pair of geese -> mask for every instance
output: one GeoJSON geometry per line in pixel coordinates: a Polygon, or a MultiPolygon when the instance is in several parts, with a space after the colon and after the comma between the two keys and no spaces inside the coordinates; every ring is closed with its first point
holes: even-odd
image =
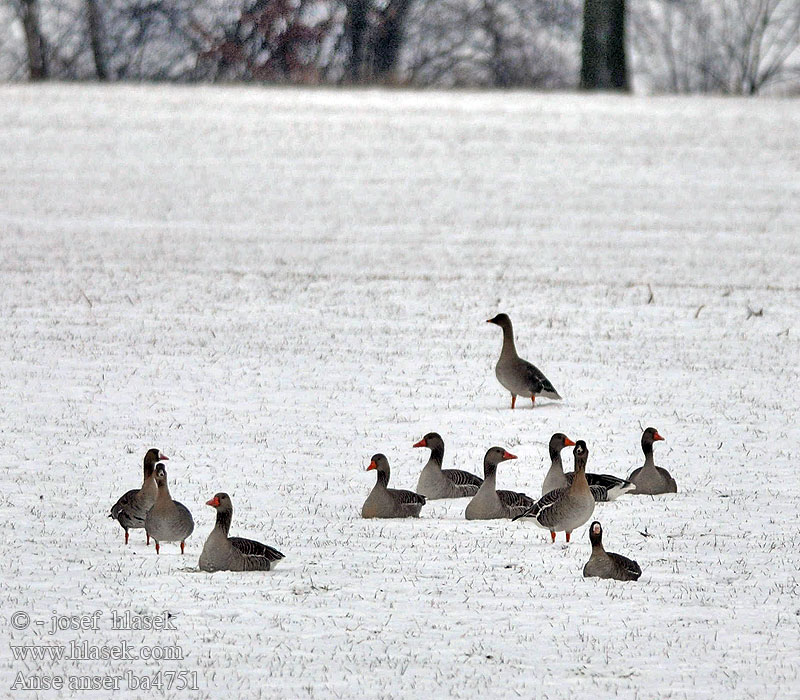
{"type": "MultiPolygon", "coordinates": [[[[110,517],[117,520],[125,532],[125,544],[129,544],[129,529],[145,529],[148,546],[152,536],[158,555],[161,542],[179,542],[183,555],[186,540],[194,531],[194,522],[190,511],[182,504],[172,499],[168,488],[166,469],[162,462],[169,458],[154,447],[145,454],[143,466],[143,483],[141,488],[128,491],[111,508],[110,517]]],[[[207,539],[199,560],[200,569],[211,572],[223,570],[240,571],[271,570],[284,555],[276,549],[252,540],[228,536],[232,520],[233,510],[232,501],[227,493],[221,492],[205,503],[216,509],[216,524],[207,539]]]]}

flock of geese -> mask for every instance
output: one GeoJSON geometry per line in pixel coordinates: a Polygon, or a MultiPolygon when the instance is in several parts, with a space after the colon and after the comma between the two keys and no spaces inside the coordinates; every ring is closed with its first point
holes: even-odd
{"type": "MultiPolygon", "coordinates": [[[[429,433],[413,446],[429,448],[430,456],[419,477],[416,491],[389,489],[390,467],[385,454],[374,454],[367,469],[376,471],[376,483],[363,505],[361,515],[365,518],[394,518],[417,517],[428,499],[471,498],[464,511],[467,520],[507,519],[532,521],[549,532],[554,543],[558,532],[564,532],[568,543],[573,531],[590,520],[597,502],[613,501],[623,494],[656,494],[677,492],[676,483],[667,471],[654,464],[653,443],[664,439],[655,428],[647,427],[640,439],[646,462],[626,479],[605,474],[586,473],[588,449],[583,439],[574,442],[563,433],[553,433],[549,443],[550,468],[545,477],[538,501],[520,492],[496,489],[497,465],[517,457],[501,447],[492,447],[484,454],[484,478],[463,470],[443,469],[444,441],[437,432],[429,433]],[[574,471],[564,473],[561,454],[568,445],[573,447],[574,471]]],[[[183,554],[186,540],[194,531],[194,521],[189,510],[170,496],[164,462],[169,458],[153,447],[144,456],[144,478],[141,488],[128,491],[111,508],[110,517],[116,519],[125,532],[125,544],[129,542],[129,529],[145,529],[148,546],[152,536],[157,554],[163,542],[179,542],[183,554]]],[[[199,569],[211,572],[223,570],[238,571],[271,570],[284,555],[273,548],[252,540],[229,536],[233,512],[230,496],[220,491],[205,504],[216,509],[216,524],[207,538],[199,559],[199,569]]],[[[516,397],[561,399],[560,395],[540,370],[517,355],[511,321],[505,313],[488,320],[503,329],[503,347],[495,370],[498,381],[511,393],[511,409],[515,408],[516,397]]],[[[602,525],[595,520],[588,528],[592,551],[582,575],[621,580],[637,580],[642,572],[637,563],[621,555],[605,551],[602,542],[602,525]]]]}

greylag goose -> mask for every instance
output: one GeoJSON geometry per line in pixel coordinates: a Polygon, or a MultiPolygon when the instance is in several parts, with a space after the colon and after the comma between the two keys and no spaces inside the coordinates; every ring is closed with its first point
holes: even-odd
{"type": "Polygon", "coordinates": [[[503,333],[503,343],[500,356],[495,368],[496,376],[501,385],[511,392],[511,408],[514,409],[517,395],[529,397],[534,404],[535,398],[539,396],[555,400],[562,400],[560,396],[551,383],[537,367],[518,356],[515,345],[512,324],[510,318],[504,312],[486,321],[502,327],[503,333]]]}
{"type": "Polygon", "coordinates": [[[643,466],[633,471],[629,477],[629,481],[636,485],[633,494],[648,494],[677,493],[677,484],[667,470],[655,465],[653,455],[653,442],[665,440],[654,427],[648,427],[643,433],[641,440],[641,446],[645,456],[645,461],[643,466]]]}
{"type": "MultiPolygon", "coordinates": [[[[551,438],[549,445],[549,452],[551,460],[551,466],[545,478],[542,488],[542,495],[559,488],[563,488],[570,485],[574,476],[574,472],[564,473],[561,458],[561,452],[565,446],[572,446],[576,444],[562,433],[555,433],[551,438]]],[[[587,473],[586,478],[596,502],[612,501],[635,488],[631,482],[611,475],[587,473]]]]}
{"type": "Polygon", "coordinates": [[[217,513],[216,524],[207,539],[199,559],[199,569],[210,572],[225,570],[232,571],[268,571],[274,568],[278,561],[285,557],[282,553],[273,548],[253,540],[235,537],[228,537],[232,519],[233,509],[231,499],[227,493],[219,492],[205,504],[214,507],[217,513]]]}
{"type": "Polygon", "coordinates": [[[588,450],[584,441],[578,440],[573,450],[575,461],[575,474],[570,486],[548,492],[538,501],[514,520],[521,517],[532,518],[538,526],[549,530],[554,543],[557,531],[566,531],[566,542],[570,541],[571,532],[588,521],[594,511],[595,500],[586,479],[585,470],[588,457],[588,450]]]}
{"type": "Polygon", "coordinates": [[[597,577],[605,579],[613,579],[623,581],[638,580],[642,572],[638,564],[634,561],[624,556],[611,552],[606,552],[602,543],[602,526],[597,520],[590,525],[589,535],[592,546],[592,553],[583,570],[583,577],[597,577]]]}
{"type": "Polygon", "coordinates": [[[163,464],[159,463],[155,469],[155,479],[158,486],[158,493],[155,503],[148,513],[145,519],[145,528],[147,532],[155,541],[156,552],[160,554],[160,542],[180,542],[181,554],[184,554],[185,539],[190,536],[194,528],[194,523],[190,512],[184,505],[172,499],[168,488],[166,470],[163,464]]]}
{"type": "Polygon", "coordinates": [[[430,458],[423,469],[418,480],[416,491],[429,499],[438,499],[468,497],[474,496],[483,482],[481,478],[471,473],[455,469],[442,470],[442,463],[444,452],[444,442],[438,433],[432,432],[427,434],[412,447],[426,447],[431,450],[430,458]]]}
{"type": "MultiPolygon", "coordinates": [[[[122,496],[118,500],[111,509],[109,517],[118,521],[125,531],[125,545],[129,543],[129,529],[144,529],[146,515],[155,502],[158,492],[158,488],[154,476],[155,465],[160,460],[168,460],[168,457],[155,448],[147,450],[144,458],[143,467],[144,476],[141,488],[129,490],[122,496]]],[[[150,537],[148,533],[147,538],[147,545],[149,545],[150,537]]]]}
{"type": "Polygon", "coordinates": [[[533,499],[522,493],[505,490],[496,491],[496,472],[499,463],[505,461],[518,458],[501,447],[494,446],[488,450],[484,458],[484,480],[478,491],[467,506],[465,512],[466,519],[473,520],[512,518],[528,509],[534,503],[533,499]]]}
{"type": "Polygon", "coordinates": [[[362,507],[362,518],[392,518],[419,517],[422,506],[427,502],[425,496],[407,490],[389,489],[390,468],[387,458],[382,454],[374,454],[366,471],[377,470],[377,479],[376,483],[362,507]]]}

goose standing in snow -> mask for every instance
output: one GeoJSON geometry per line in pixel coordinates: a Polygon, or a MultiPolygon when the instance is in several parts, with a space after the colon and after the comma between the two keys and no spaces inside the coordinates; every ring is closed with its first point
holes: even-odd
{"type": "MultiPolygon", "coordinates": [[[[155,465],[160,460],[168,460],[168,457],[155,448],[147,450],[144,458],[143,467],[144,476],[141,488],[127,491],[115,504],[111,509],[109,517],[118,521],[125,531],[125,545],[129,543],[129,529],[143,529],[145,525],[145,516],[155,503],[158,492],[158,488],[154,476],[155,465]]],[[[148,533],[147,538],[147,546],[150,542],[150,537],[148,533]]]]}
{"type": "Polygon", "coordinates": [[[496,376],[501,385],[511,392],[511,408],[514,409],[517,396],[530,397],[535,404],[535,397],[540,396],[555,400],[562,400],[560,396],[551,383],[537,367],[518,356],[515,345],[512,324],[510,318],[504,312],[486,321],[502,327],[503,333],[503,343],[500,356],[495,368],[496,376]]]}
{"type": "Polygon", "coordinates": [[[481,478],[471,473],[455,469],[442,470],[442,464],[444,452],[444,442],[438,433],[432,432],[425,435],[419,442],[415,443],[413,447],[426,447],[431,450],[430,457],[422,471],[418,480],[416,491],[429,499],[439,499],[469,497],[474,496],[483,482],[481,478]]]}
{"type": "Polygon", "coordinates": [[[518,458],[501,447],[492,447],[486,453],[484,459],[484,480],[478,491],[467,506],[465,512],[466,519],[473,520],[512,518],[528,509],[534,503],[533,499],[522,493],[505,490],[496,491],[496,471],[500,462],[518,458]]]}
{"type": "Polygon", "coordinates": [[[181,554],[184,554],[185,539],[190,536],[194,528],[194,522],[190,512],[184,505],[172,499],[168,488],[166,470],[163,464],[159,463],[155,470],[155,479],[158,486],[158,495],[155,503],[148,513],[145,519],[145,527],[148,535],[153,537],[157,554],[160,553],[160,542],[180,542],[181,554]]]}
{"type": "Polygon", "coordinates": [[[651,495],[677,492],[677,486],[675,481],[667,470],[655,465],[653,454],[653,442],[665,440],[654,427],[648,427],[643,433],[641,440],[641,446],[645,456],[645,461],[643,466],[633,471],[629,477],[629,481],[636,485],[633,494],[646,494],[651,495]]]}
{"type": "Polygon", "coordinates": [[[224,570],[233,571],[271,571],[280,559],[285,558],[282,553],[273,548],[253,540],[228,536],[232,520],[233,508],[231,499],[227,493],[219,492],[205,504],[216,508],[216,524],[207,539],[199,559],[200,570],[211,572],[224,570]]]}
{"type": "Polygon", "coordinates": [[[585,471],[588,454],[586,443],[582,440],[578,440],[574,448],[575,467],[574,478],[569,486],[550,491],[523,513],[513,519],[532,518],[538,526],[549,530],[554,543],[557,531],[566,531],[566,542],[570,542],[571,531],[587,522],[593,513],[596,502],[587,482],[585,471]]]}
{"type": "MultiPolygon", "coordinates": [[[[544,480],[542,488],[542,496],[555,489],[567,487],[572,483],[574,472],[564,473],[561,458],[561,451],[567,446],[572,446],[576,444],[562,433],[554,433],[549,444],[549,452],[551,460],[551,466],[544,480]]],[[[611,475],[587,473],[586,478],[596,502],[612,501],[635,488],[631,482],[611,475]]]]}
{"type": "Polygon", "coordinates": [[[367,471],[377,470],[377,479],[376,483],[362,507],[362,518],[394,518],[419,517],[422,506],[427,502],[425,496],[407,490],[389,489],[390,468],[387,458],[381,453],[373,455],[367,471]]]}
{"type": "Polygon", "coordinates": [[[602,543],[602,526],[597,520],[590,525],[589,535],[592,546],[592,553],[583,570],[583,577],[597,577],[605,579],[613,579],[623,581],[638,580],[642,573],[638,563],[624,556],[611,552],[606,552],[602,543]]]}

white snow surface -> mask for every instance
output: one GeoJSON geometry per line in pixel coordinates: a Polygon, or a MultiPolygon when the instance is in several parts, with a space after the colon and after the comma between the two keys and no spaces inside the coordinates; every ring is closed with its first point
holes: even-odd
{"type": "Polygon", "coordinates": [[[0,648],[0,696],[109,698],[108,690],[13,692],[18,674],[76,676],[197,671],[198,691],[118,691],[124,697],[800,698],[800,556],[798,474],[800,451],[800,111],[797,101],[491,93],[15,85],[0,87],[0,230],[2,236],[0,548],[5,641],[0,648]],[[520,457],[499,467],[499,486],[538,495],[548,464],[546,442],[555,430],[588,442],[590,470],[625,476],[641,464],[640,431],[650,424],[662,433],[655,460],[677,479],[679,493],[597,505],[606,547],[638,560],[644,574],[636,584],[582,578],[589,526],[578,529],[569,545],[529,523],[464,521],[465,500],[429,502],[419,520],[362,520],[359,511],[375,479],[364,471],[373,452],[385,452],[393,469],[390,486],[413,489],[429,451],[411,446],[430,430],[445,437],[445,465],[481,473],[485,449],[500,444],[520,457]],[[165,544],[159,557],[137,529],[128,547],[108,510],[120,494],[141,484],[141,459],[149,446],[165,451],[172,495],[191,509],[197,524],[182,558],[177,544],[165,544]],[[275,572],[205,574],[195,568],[215,513],[204,502],[221,490],[231,494],[235,508],[232,533],[274,545],[287,556],[275,572]],[[520,354],[538,365],[566,400],[511,402],[493,375],[502,335],[484,320],[502,311],[512,316],[520,354]],[[9,645],[69,644],[72,639],[96,645],[179,645],[183,661],[19,661],[9,645]],[[153,614],[173,614],[176,631],[112,631],[110,611],[153,614]],[[49,633],[52,614],[75,615],[101,610],[99,629],[49,633]],[[31,615],[28,629],[12,628],[15,610],[31,615]]]}

